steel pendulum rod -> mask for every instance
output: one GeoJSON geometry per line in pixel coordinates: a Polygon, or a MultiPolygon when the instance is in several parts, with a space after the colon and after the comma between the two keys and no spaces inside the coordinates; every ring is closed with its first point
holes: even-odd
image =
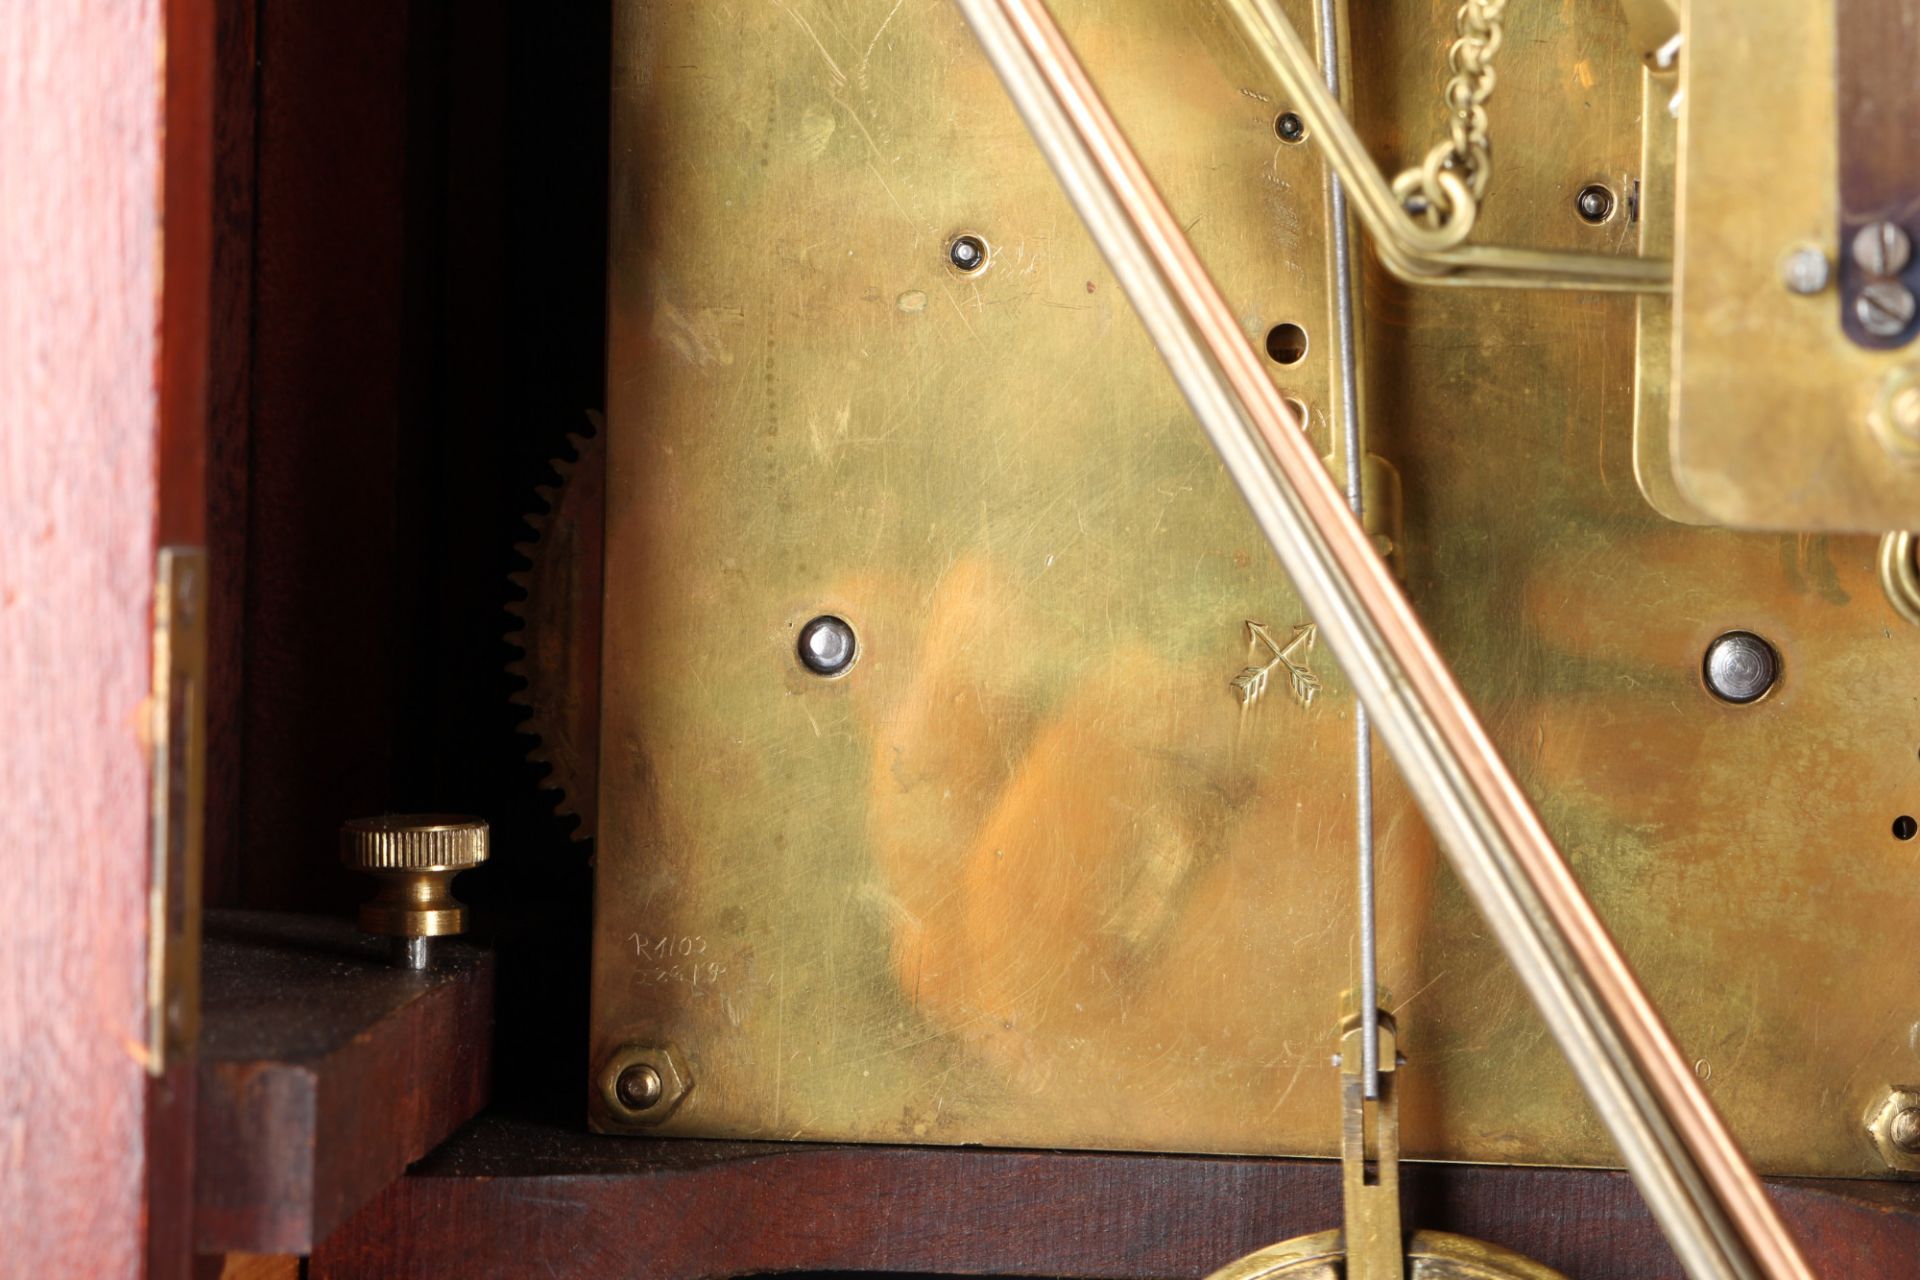
{"type": "Polygon", "coordinates": [[[996,71],[1120,283],[1349,679],[1468,892],[1496,935],[1690,1277],[1811,1280],[1811,1272],[1743,1157],[1368,539],[1046,9],[1038,0],[956,0],[996,71]]]}
{"type": "MultiPolygon", "coordinates": [[[[1360,960],[1360,1013],[1362,1021],[1362,1084],[1366,1099],[1379,1098],[1379,999],[1371,733],[1364,702],[1354,700],[1357,887],[1360,960]]],[[[1328,169],[1329,199],[1338,354],[1340,425],[1345,461],[1346,499],[1357,521],[1364,516],[1363,474],[1358,395],[1357,348],[1350,228],[1345,193],[1339,174],[1328,169]]],[[[1327,89],[1337,103],[1342,95],[1337,0],[1320,0],[1321,53],[1327,89]]]]}

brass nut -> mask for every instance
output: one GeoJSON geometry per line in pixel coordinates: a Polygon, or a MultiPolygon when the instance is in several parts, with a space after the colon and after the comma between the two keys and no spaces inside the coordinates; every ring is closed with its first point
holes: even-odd
{"type": "Polygon", "coordinates": [[[602,1114],[609,1128],[653,1127],[672,1115],[692,1089],[693,1079],[683,1056],[674,1045],[654,1046],[631,1044],[618,1047],[605,1061],[595,1081],[602,1114]]]}
{"type": "Polygon", "coordinates": [[[1865,1121],[1868,1134],[1886,1167],[1896,1171],[1920,1173],[1920,1086],[1901,1086],[1893,1088],[1869,1110],[1865,1121]]]}
{"type": "Polygon", "coordinates": [[[1907,365],[1893,371],[1883,383],[1869,418],[1872,429],[1882,445],[1889,453],[1905,461],[1920,462],[1920,366],[1907,365]]]}

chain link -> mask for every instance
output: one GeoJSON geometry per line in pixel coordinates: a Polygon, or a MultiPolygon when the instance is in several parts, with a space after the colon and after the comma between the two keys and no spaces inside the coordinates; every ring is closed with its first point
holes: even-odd
{"type": "Polygon", "coordinates": [[[1465,0],[1457,13],[1457,37],[1449,48],[1447,60],[1451,75],[1443,95],[1449,115],[1449,138],[1430,150],[1421,164],[1401,173],[1392,184],[1398,197],[1432,228],[1448,227],[1462,237],[1473,220],[1490,181],[1492,165],[1486,104],[1495,87],[1494,59],[1503,43],[1506,0],[1465,0]]]}

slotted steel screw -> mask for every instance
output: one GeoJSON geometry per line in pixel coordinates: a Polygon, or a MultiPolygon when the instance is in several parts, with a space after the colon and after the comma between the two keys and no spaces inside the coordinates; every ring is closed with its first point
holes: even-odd
{"type": "Polygon", "coordinates": [[[1916,301],[1912,292],[1897,280],[1876,280],[1862,286],[1855,304],[1856,315],[1863,329],[1873,336],[1886,338],[1900,335],[1913,320],[1916,312],[1916,301]]]}
{"type": "Polygon", "coordinates": [[[1899,275],[1911,261],[1911,242],[1906,230],[1891,222],[1881,221],[1862,227],[1856,234],[1851,248],[1856,265],[1869,276],[1886,277],[1899,275]]]}

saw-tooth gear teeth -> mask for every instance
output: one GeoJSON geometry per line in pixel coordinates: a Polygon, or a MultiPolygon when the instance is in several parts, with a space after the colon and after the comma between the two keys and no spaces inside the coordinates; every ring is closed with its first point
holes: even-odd
{"type": "Polygon", "coordinates": [[[506,663],[507,674],[526,683],[508,692],[509,703],[529,709],[519,731],[534,739],[524,758],[540,771],[537,787],[552,796],[558,812],[579,818],[571,833],[576,841],[593,838],[595,817],[600,673],[599,656],[601,557],[603,541],[605,422],[599,414],[588,412],[593,432],[567,434],[568,455],[551,460],[558,482],[538,484],[533,491],[539,508],[522,516],[528,536],[515,542],[514,550],[525,566],[509,571],[508,580],[523,598],[508,599],[505,611],[520,625],[506,633],[506,643],[518,654],[506,663]]]}
{"type": "Polygon", "coordinates": [[[567,469],[589,463],[597,467],[602,465],[603,444],[606,434],[605,418],[596,412],[587,414],[590,426],[588,430],[567,432],[565,438],[570,453],[561,455],[555,462],[557,468],[563,463],[567,469]]]}

